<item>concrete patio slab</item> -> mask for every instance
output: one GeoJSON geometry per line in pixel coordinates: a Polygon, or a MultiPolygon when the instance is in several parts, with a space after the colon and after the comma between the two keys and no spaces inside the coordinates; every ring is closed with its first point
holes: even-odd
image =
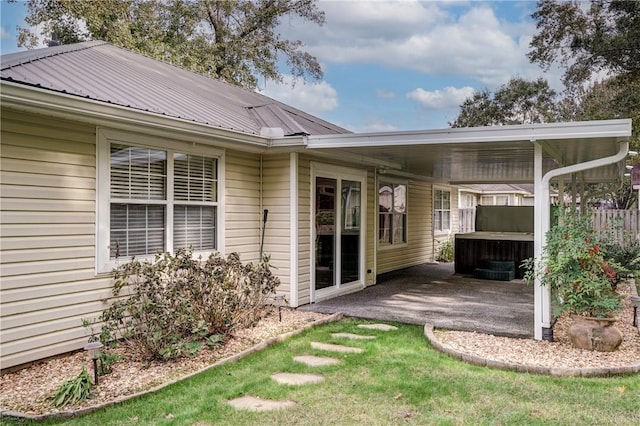
{"type": "Polygon", "coordinates": [[[533,338],[533,315],[534,294],[533,285],[517,279],[509,282],[484,280],[455,274],[453,262],[442,264],[424,264],[379,276],[376,284],[358,292],[303,306],[297,309],[326,313],[342,312],[346,315],[360,318],[423,325],[427,323],[433,324],[437,328],[466,331],[471,331],[513,337],[533,338]]]}

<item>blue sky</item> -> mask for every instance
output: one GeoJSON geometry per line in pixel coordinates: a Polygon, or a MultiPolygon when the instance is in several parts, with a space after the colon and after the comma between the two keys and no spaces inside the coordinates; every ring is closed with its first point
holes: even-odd
{"type": "MultiPolygon", "coordinates": [[[[326,13],[326,23],[321,27],[293,19],[284,19],[279,30],[285,37],[303,40],[306,49],[318,59],[324,69],[324,78],[318,82],[291,84],[291,77],[285,74],[285,84],[261,80],[259,89],[262,93],[357,132],[368,132],[444,128],[457,116],[460,104],[476,90],[494,89],[516,76],[533,79],[543,76],[557,90],[561,90],[560,73],[557,68],[545,73],[536,65],[530,64],[526,57],[530,40],[535,33],[535,25],[530,16],[535,9],[536,1],[493,1],[321,0],[318,5],[326,13]]],[[[19,50],[16,45],[16,26],[24,24],[26,1],[9,4],[1,0],[1,50],[3,54],[19,50]]]]}

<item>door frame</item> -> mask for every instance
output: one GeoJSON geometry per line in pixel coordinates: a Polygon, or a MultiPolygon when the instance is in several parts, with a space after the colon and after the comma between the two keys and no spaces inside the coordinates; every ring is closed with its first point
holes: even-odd
{"type": "MultiPolygon", "coordinates": [[[[366,260],[367,214],[367,171],[363,169],[357,169],[312,161],[310,165],[310,248],[310,299],[312,303],[360,290],[366,287],[366,260]],[[334,269],[336,282],[334,286],[323,289],[316,290],[315,275],[315,269],[316,255],[315,251],[316,231],[315,221],[316,217],[316,177],[332,178],[337,180],[336,203],[336,216],[340,221],[341,215],[341,201],[340,197],[342,180],[358,181],[361,185],[361,213],[359,249],[360,253],[359,264],[359,280],[348,283],[340,283],[339,268],[334,269]]],[[[339,259],[341,255],[338,233],[336,234],[336,248],[334,256],[339,259]]],[[[341,222],[337,223],[336,229],[341,230],[341,222]]]]}

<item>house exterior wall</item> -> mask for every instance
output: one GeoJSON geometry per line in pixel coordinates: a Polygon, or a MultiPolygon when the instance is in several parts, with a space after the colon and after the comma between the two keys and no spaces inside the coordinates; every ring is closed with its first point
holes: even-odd
{"type": "Polygon", "coordinates": [[[111,295],[109,277],[96,277],[95,267],[96,129],[92,126],[49,119],[2,109],[1,206],[1,306],[0,354],[3,368],[80,348],[87,342],[88,332],[82,326],[82,319],[98,315],[104,307],[101,300],[111,295]]]}
{"type": "Polygon", "coordinates": [[[312,204],[311,195],[311,157],[304,155],[299,155],[297,163],[298,171],[297,175],[298,179],[298,267],[298,289],[297,294],[298,298],[297,305],[302,305],[310,303],[311,299],[311,252],[313,245],[311,222],[311,208],[312,204]]]}
{"type": "MultiPolygon", "coordinates": [[[[420,264],[434,261],[433,242],[433,218],[432,184],[418,181],[407,181],[407,243],[396,246],[378,247],[377,258],[377,274],[388,272],[420,264]]],[[[373,197],[377,204],[377,190],[373,197]]]]}
{"type": "Polygon", "coordinates": [[[259,255],[261,219],[260,202],[260,155],[252,154],[225,151],[225,180],[224,184],[225,204],[225,253],[240,252],[242,262],[258,261],[259,255]]]}
{"type": "MultiPolygon", "coordinates": [[[[291,255],[290,244],[296,244],[291,238],[290,179],[290,154],[279,154],[277,155],[265,155],[262,159],[262,166],[263,191],[262,202],[263,210],[268,209],[268,217],[265,230],[264,249],[264,254],[270,257],[270,263],[281,282],[277,292],[284,295],[289,299],[291,280],[291,255]]],[[[261,221],[263,212],[259,213],[261,221]]]]}
{"type": "MultiPolygon", "coordinates": [[[[18,112],[3,108],[1,127],[2,148],[0,162],[0,360],[3,369],[82,348],[87,342],[90,332],[82,326],[82,320],[98,317],[106,306],[103,301],[111,297],[111,274],[96,274],[96,126],[18,112]]],[[[225,252],[239,251],[243,262],[259,260],[261,218],[259,174],[261,156],[226,150],[224,157],[224,188],[220,188],[224,201],[225,252]]],[[[278,216],[274,207],[270,219],[277,223],[278,216]]],[[[277,267],[285,268],[281,255],[277,267]]]]}

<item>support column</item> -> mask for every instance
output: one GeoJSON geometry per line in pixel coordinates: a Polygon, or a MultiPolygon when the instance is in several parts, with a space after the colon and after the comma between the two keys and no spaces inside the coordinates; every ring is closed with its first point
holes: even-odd
{"type": "MultiPolygon", "coordinates": [[[[550,217],[549,204],[549,186],[543,181],[542,158],[542,146],[536,142],[534,149],[534,195],[535,199],[534,212],[534,257],[538,263],[541,258],[546,234],[549,228],[550,217]]],[[[553,340],[551,325],[550,289],[542,284],[537,276],[534,283],[534,338],[537,340],[553,340]]]]}

